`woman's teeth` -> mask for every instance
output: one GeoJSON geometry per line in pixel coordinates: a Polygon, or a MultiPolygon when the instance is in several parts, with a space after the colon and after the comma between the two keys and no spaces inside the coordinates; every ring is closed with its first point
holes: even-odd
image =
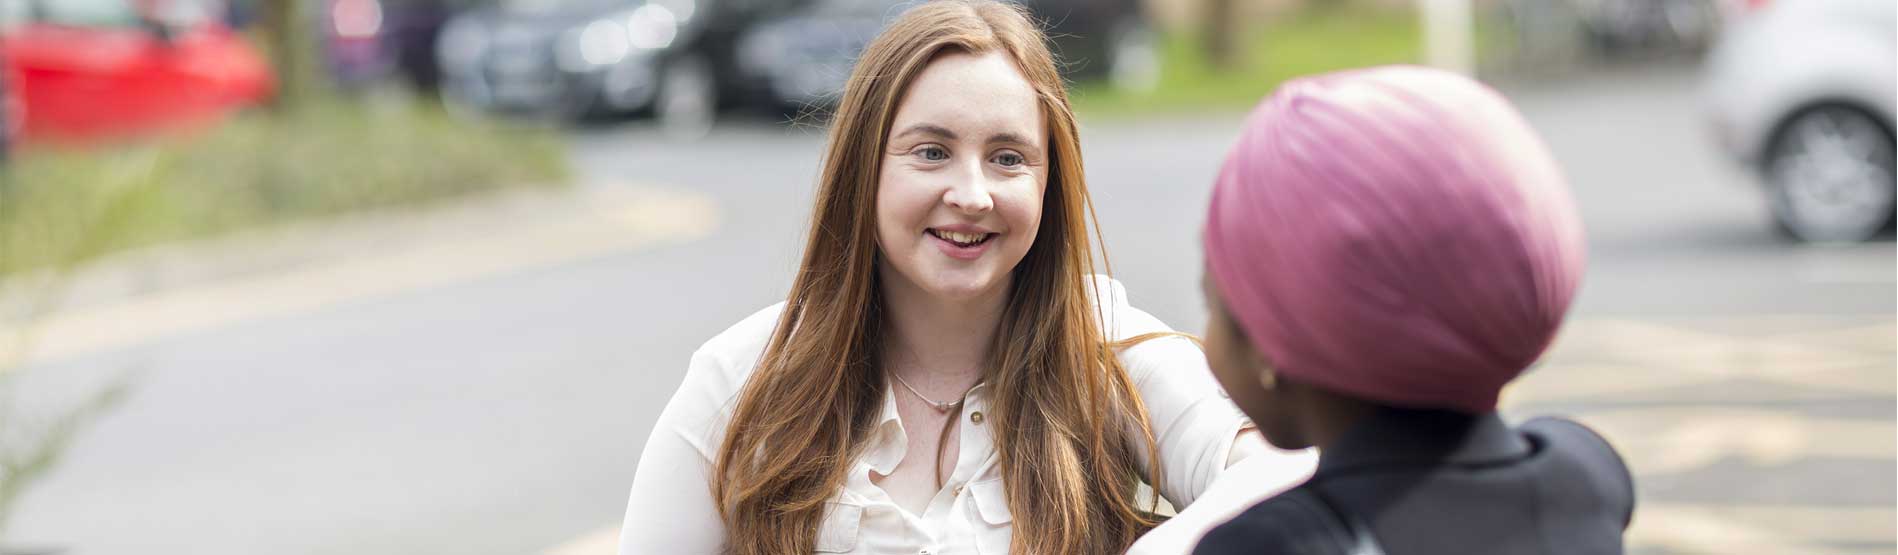
{"type": "Polygon", "coordinates": [[[939,230],[931,230],[934,235],[962,246],[970,246],[983,242],[989,238],[990,234],[984,233],[967,233],[939,230]]]}

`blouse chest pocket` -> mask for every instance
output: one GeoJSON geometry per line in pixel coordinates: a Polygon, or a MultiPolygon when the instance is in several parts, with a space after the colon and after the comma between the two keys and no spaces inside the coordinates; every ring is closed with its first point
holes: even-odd
{"type": "Polygon", "coordinates": [[[826,502],[824,516],[819,528],[814,550],[818,553],[850,553],[857,550],[863,506],[846,502],[826,502]]]}
{"type": "Polygon", "coordinates": [[[978,552],[983,555],[1008,555],[1012,535],[1012,514],[1008,505],[1006,491],[1002,480],[998,478],[984,481],[971,482],[967,488],[972,499],[977,519],[972,523],[975,533],[978,552]]]}

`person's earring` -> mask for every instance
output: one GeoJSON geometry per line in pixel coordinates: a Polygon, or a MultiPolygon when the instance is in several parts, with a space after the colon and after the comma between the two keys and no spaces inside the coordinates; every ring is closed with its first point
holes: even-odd
{"type": "Polygon", "coordinates": [[[1258,378],[1259,383],[1267,390],[1271,390],[1276,389],[1277,382],[1276,373],[1269,367],[1261,366],[1258,378]]]}

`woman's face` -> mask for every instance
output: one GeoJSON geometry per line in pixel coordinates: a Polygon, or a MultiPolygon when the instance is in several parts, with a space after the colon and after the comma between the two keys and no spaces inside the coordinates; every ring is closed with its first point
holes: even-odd
{"type": "Polygon", "coordinates": [[[1251,418],[1268,442],[1281,449],[1300,449],[1310,446],[1297,426],[1292,405],[1298,401],[1290,390],[1298,385],[1280,378],[1270,387],[1261,379],[1269,370],[1267,363],[1252,345],[1237,322],[1231,316],[1209,272],[1201,281],[1208,311],[1208,321],[1203,342],[1211,371],[1236,405],[1251,418]]]}
{"type": "Polygon", "coordinates": [[[937,298],[965,299],[999,292],[1037,237],[1048,171],[1047,133],[1035,91],[1008,56],[998,52],[975,55],[955,51],[938,56],[921,71],[900,101],[883,151],[876,205],[878,240],[886,265],[886,275],[937,298]]]}

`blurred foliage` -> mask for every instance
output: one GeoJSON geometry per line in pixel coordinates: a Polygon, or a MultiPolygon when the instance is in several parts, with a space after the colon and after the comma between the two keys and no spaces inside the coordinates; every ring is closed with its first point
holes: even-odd
{"type": "Polygon", "coordinates": [[[1399,63],[1419,63],[1424,55],[1419,15],[1408,9],[1329,5],[1323,8],[1301,10],[1248,28],[1239,41],[1242,48],[1230,69],[1222,69],[1205,56],[1204,40],[1189,33],[1174,32],[1163,35],[1160,41],[1161,76],[1157,88],[1149,92],[1120,91],[1105,83],[1082,83],[1072,93],[1076,110],[1086,115],[1116,117],[1199,111],[1226,111],[1251,107],[1283,81],[1300,76],[1348,68],[1399,63]]]}
{"type": "Polygon", "coordinates": [[[150,143],[87,149],[43,149],[20,151],[0,173],[0,275],[89,259],[112,251],[260,225],[371,208],[400,205],[508,186],[561,184],[567,169],[558,139],[544,130],[506,128],[453,118],[431,103],[363,104],[332,99],[315,101],[291,113],[244,115],[211,129],[150,143]]]}

